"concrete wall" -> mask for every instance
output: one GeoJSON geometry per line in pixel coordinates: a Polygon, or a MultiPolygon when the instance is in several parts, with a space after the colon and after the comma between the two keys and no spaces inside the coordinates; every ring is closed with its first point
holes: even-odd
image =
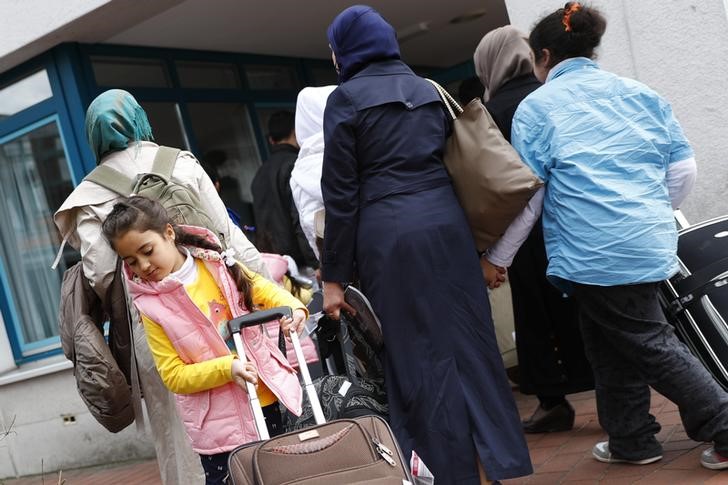
{"type": "MultiPolygon", "coordinates": [[[[602,67],[618,74],[634,78],[650,86],[671,102],[675,112],[695,150],[699,171],[696,187],[681,208],[692,223],[728,213],[728,88],[728,54],[724,47],[728,44],[728,0],[643,0],[638,2],[625,0],[592,0],[591,4],[601,10],[607,18],[608,24],[597,59],[602,67]]],[[[511,23],[527,32],[544,15],[562,6],[565,2],[550,0],[505,0],[511,23]]]]}
{"type": "MultiPolygon", "coordinates": [[[[0,387],[0,479],[41,473],[41,467],[46,474],[58,470],[136,459],[154,457],[154,449],[149,435],[138,433],[133,425],[116,434],[110,433],[94,420],[78,395],[72,371],[66,370],[0,387]],[[76,422],[64,424],[64,416],[73,416],[76,422]]],[[[47,479],[56,475],[46,475],[47,479]]]]}
{"type": "Polygon", "coordinates": [[[109,36],[122,31],[179,3],[184,0],[157,0],[151,1],[123,0],[0,0],[0,25],[2,33],[0,37],[0,73],[63,42],[72,41],[93,43],[105,40],[109,36]]]}

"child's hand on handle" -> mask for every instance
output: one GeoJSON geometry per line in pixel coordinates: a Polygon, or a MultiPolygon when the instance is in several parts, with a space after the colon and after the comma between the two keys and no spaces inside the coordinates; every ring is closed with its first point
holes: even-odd
{"type": "Polygon", "coordinates": [[[244,362],[237,358],[232,361],[231,373],[233,381],[245,391],[247,392],[246,382],[250,382],[257,387],[258,383],[258,377],[257,370],[254,364],[248,361],[244,362]]]}
{"type": "Polygon", "coordinates": [[[306,314],[304,310],[300,309],[295,309],[292,313],[292,318],[285,317],[280,320],[281,329],[284,333],[287,337],[292,329],[294,331],[299,335],[303,332],[306,318],[306,314]]]}
{"type": "Polygon", "coordinates": [[[352,315],[356,315],[356,311],[345,301],[344,294],[344,289],[340,283],[332,282],[324,282],[323,284],[324,304],[323,304],[326,315],[336,320],[340,320],[340,311],[343,310],[352,315]]]}

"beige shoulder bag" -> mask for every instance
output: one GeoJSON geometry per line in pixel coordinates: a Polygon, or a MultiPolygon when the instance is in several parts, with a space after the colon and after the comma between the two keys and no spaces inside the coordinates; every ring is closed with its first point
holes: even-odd
{"type": "Polygon", "coordinates": [[[458,198],[465,211],[478,250],[483,251],[493,245],[503,234],[512,221],[525,207],[530,199],[544,183],[523,162],[516,151],[504,137],[483,104],[477,99],[472,101],[463,109],[442,86],[428,79],[437,90],[453,121],[453,131],[446,144],[444,162],[451,177],[458,198]]]}

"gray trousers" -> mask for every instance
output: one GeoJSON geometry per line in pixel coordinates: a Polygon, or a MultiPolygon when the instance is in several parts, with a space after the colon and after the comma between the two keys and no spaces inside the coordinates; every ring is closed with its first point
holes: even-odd
{"type": "Polygon", "coordinates": [[[595,376],[597,408],[600,424],[609,435],[610,451],[619,458],[639,460],[661,454],[662,447],[655,437],[661,427],[650,411],[650,386],[678,405],[682,421],[689,438],[698,441],[714,441],[716,450],[728,456],[728,395],[682,342],[678,340],[671,325],[667,323],[658,300],[658,283],[605,287],[577,284],[575,295],[579,303],[580,323],[586,354],[592,365],[595,376]]]}

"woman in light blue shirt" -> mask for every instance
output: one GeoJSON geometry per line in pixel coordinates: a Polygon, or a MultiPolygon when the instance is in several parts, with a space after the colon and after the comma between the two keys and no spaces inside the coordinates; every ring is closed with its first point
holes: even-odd
{"type": "Polygon", "coordinates": [[[543,227],[549,263],[547,273],[550,280],[565,292],[573,293],[580,304],[580,320],[586,352],[595,372],[597,404],[600,423],[609,435],[609,441],[596,444],[592,452],[597,461],[647,464],[662,458],[662,447],[655,437],[661,427],[650,413],[650,386],[678,404],[687,434],[696,441],[712,441],[716,444],[701,455],[701,465],[714,469],[728,468],[728,396],[678,339],[665,319],[657,298],[658,284],[678,270],[676,253],[677,231],[672,212],[686,196],[695,181],[696,167],[692,150],[667,101],[643,84],[602,70],[592,59],[606,27],[606,20],[597,10],[572,2],[542,19],[530,34],[529,43],[535,57],[535,75],[545,84],[520,103],[512,123],[512,143],[527,165],[545,181],[545,187],[486,257],[495,266],[507,266],[536,218],[543,197],[543,227]]]}

